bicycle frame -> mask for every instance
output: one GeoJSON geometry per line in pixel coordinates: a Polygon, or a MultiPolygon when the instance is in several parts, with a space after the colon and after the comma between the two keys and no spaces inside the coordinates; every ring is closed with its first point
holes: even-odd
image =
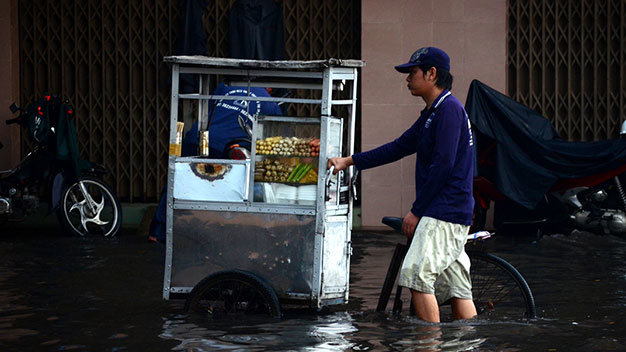
{"type": "MultiPolygon", "coordinates": [[[[485,262],[490,262],[508,275],[515,283],[519,289],[524,301],[526,312],[526,317],[532,319],[536,318],[536,310],[532,293],[526,281],[515,267],[501,258],[485,252],[477,251],[466,251],[469,257],[485,262]]],[[[402,263],[410,246],[411,240],[409,238],[406,245],[398,243],[393,254],[381,292],[376,310],[380,312],[385,311],[397,276],[402,263]]],[[[402,287],[398,285],[396,291],[392,312],[397,313],[402,312],[402,287]]],[[[483,241],[494,235],[486,230],[468,235],[467,242],[483,241]]],[[[402,218],[392,217],[385,217],[382,222],[401,233],[402,222],[402,218]]],[[[411,314],[415,312],[411,299],[411,314]]],[[[493,309],[493,302],[487,302],[491,309],[493,309]]],[[[479,314],[486,310],[477,308],[479,314]]]]}

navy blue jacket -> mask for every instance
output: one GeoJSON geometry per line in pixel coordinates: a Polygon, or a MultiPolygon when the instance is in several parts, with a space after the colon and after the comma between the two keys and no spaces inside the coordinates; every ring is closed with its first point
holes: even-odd
{"type": "Polygon", "coordinates": [[[415,187],[416,197],[411,209],[412,214],[419,217],[426,216],[449,222],[471,226],[474,202],[472,194],[473,174],[473,139],[468,118],[460,101],[446,90],[433,102],[430,109],[424,109],[416,122],[397,139],[372,150],[352,155],[354,163],[359,170],[366,169],[393,162],[417,152],[415,175],[415,187]]]}

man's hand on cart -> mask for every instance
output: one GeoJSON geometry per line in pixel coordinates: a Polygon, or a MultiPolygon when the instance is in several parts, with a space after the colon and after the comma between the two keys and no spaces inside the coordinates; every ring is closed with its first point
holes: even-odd
{"type": "Polygon", "coordinates": [[[348,167],[354,164],[353,160],[351,156],[347,157],[338,157],[330,158],[328,161],[327,165],[327,169],[330,169],[332,165],[334,168],[333,174],[337,174],[339,171],[344,170],[348,167]]]}

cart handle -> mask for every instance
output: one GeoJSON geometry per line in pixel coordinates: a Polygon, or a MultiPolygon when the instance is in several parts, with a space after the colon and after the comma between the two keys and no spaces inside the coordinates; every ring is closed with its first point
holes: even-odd
{"type": "Polygon", "coordinates": [[[356,184],[359,171],[356,167],[352,166],[354,167],[354,173],[351,178],[350,181],[350,185],[351,187],[353,200],[357,200],[357,189],[356,184]]]}
{"type": "Polygon", "coordinates": [[[331,182],[331,178],[335,169],[335,165],[331,165],[329,169],[327,171],[325,181],[325,201],[326,201],[330,200],[329,191],[330,186],[331,182]]]}
{"type": "Polygon", "coordinates": [[[335,166],[333,165],[331,165],[329,169],[328,168],[327,173],[325,181],[325,186],[328,187],[330,186],[331,178],[332,175],[335,169],[335,166]]]}

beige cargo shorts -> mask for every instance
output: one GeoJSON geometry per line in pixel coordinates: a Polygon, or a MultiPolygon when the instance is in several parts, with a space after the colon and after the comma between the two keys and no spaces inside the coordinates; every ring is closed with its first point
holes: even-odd
{"type": "Polygon", "coordinates": [[[464,249],[470,226],[462,225],[443,221],[428,217],[422,217],[416,229],[412,242],[404,260],[400,273],[399,285],[421,292],[435,295],[440,305],[451,298],[472,299],[470,272],[470,261],[464,249]]]}

